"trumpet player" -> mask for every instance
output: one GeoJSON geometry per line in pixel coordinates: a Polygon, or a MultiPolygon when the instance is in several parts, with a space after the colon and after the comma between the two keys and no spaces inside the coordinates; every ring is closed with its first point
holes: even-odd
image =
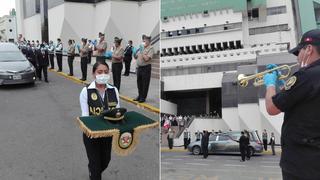
{"type": "MultiPolygon", "coordinates": [[[[284,89],[276,94],[276,88],[278,88],[279,76],[277,71],[265,74],[263,78],[266,89],[265,101],[268,114],[276,115],[284,111],[284,121],[282,126],[281,139],[282,151],[280,163],[282,171],[283,180],[315,180],[320,179],[320,108],[320,34],[320,29],[315,29],[304,33],[297,47],[288,51],[297,57],[300,69],[283,84],[284,89]]],[[[268,65],[267,68],[274,68],[275,65],[268,65]]]]}

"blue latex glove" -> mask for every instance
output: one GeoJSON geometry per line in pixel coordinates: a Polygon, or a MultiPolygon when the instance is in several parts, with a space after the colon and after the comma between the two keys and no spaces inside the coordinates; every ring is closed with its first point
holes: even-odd
{"type": "Polygon", "coordinates": [[[273,73],[268,73],[263,76],[264,84],[266,87],[273,86],[275,87],[276,85],[278,76],[276,71],[271,72],[273,73]]]}
{"type": "MultiPolygon", "coordinates": [[[[283,80],[277,80],[276,85],[277,87],[281,89],[284,85],[285,83],[286,82],[282,79],[283,80]]],[[[278,67],[276,64],[268,64],[267,66],[266,64],[266,69],[272,69],[278,67]]],[[[280,77],[281,75],[281,71],[278,70],[273,72],[277,72],[277,77],[280,77]]]]}
{"type": "Polygon", "coordinates": [[[277,65],[275,64],[267,64],[266,67],[266,69],[272,69],[277,67],[277,65]]]}

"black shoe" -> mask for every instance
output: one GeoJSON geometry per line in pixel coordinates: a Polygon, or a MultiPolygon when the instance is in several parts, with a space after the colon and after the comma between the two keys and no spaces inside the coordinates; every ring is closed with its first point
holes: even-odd
{"type": "Polygon", "coordinates": [[[74,75],[69,73],[68,76],[72,76],[74,75]]]}
{"type": "Polygon", "coordinates": [[[246,162],[244,160],[240,160],[240,162],[246,162]]]}
{"type": "Polygon", "coordinates": [[[145,102],[145,99],[139,99],[139,101],[137,102],[141,103],[145,102]]]}
{"type": "Polygon", "coordinates": [[[42,79],[40,78],[37,79],[40,81],[42,81],[42,79]]]}
{"type": "Polygon", "coordinates": [[[49,82],[46,78],[45,81],[46,83],[50,83],[49,82]]]}
{"type": "Polygon", "coordinates": [[[87,80],[83,78],[79,79],[82,81],[86,81],[87,80]]]}
{"type": "Polygon", "coordinates": [[[132,100],[134,101],[139,101],[140,99],[140,97],[136,97],[136,98],[132,100]]]}
{"type": "Polygon", "coordinates": [[[62,70],[58,70],[57,72],[62,72],[62,70]]]}

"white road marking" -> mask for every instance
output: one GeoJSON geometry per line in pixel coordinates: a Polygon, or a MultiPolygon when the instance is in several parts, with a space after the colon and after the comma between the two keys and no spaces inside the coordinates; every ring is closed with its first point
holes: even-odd
{"type": "Polygon", "coordinates": [[[278,166],[262,166],[260,167],[269,168],[281,168],[278,166]]]}
{"type": "Polygon", "coordinates": [[[224,164],[224,166],[228,166],[237,167],[245,167],[245,165],[241,165],[233,164],[224,164]]]}
{"type": "Polygon", "coordinates": [[[178,158],[189,158],[193,156],[173,156],[171,157],[178,158]]]}
{"type": "Polygon", "coordinates": [[[187,165],[191,165],[202,166],[206,166],[210,164],[197,163],[184,163],[187,165]]]}
{"type": "Polygon", "coordinates": [[[275,164],[279,164],[279,162],[271,161],[260,161],[260,163],[266,163],[275,164]]]}
{"type": "Polygon", "coordinates": [[[174,164],[170,162],[166,162],[162,161],[161,164],[169,164],[167,165],[172,164],[174,164]]]}
{"type": "Polygon", "coordinates": [[[177,159],[173,158],[169,158],[165,160],[179,161],[184,160],[182,159],[177,159]]]}

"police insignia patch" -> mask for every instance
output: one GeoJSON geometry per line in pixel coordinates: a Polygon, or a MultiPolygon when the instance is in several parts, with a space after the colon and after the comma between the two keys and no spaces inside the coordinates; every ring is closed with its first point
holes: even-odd
{"type": "Polygon", "coordinates": [[[97,99],[98,98],[96,93],[92,93],[91,96],[92,100],[96,101],[97,99]]]}
{"type": "Polygon", "coordinates": [[[122,134],[121,135],[119,139],[119,146],[124,149],[128,148],[132,143],[132,134],[128,132],[126,132],[122,134]]]}
{"type": "Polygon", "coordinates": [[[296,76],[293,76],[289,78],[286,82],[284,86],[285,90],[289,90],[295,83],[297,79],[296,76]]]}

